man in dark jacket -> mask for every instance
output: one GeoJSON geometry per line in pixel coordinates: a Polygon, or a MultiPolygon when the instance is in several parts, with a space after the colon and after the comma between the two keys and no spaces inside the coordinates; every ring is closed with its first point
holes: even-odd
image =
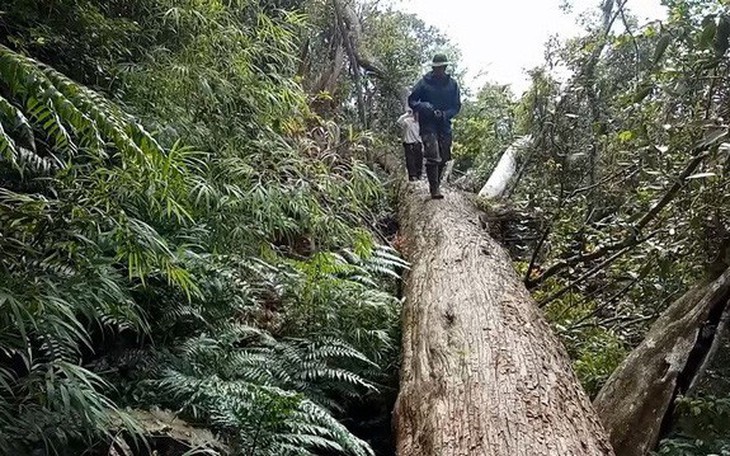
{"type": "Polygon", "coordinates": [[[443,199],[439,190],[442,174],[447,162],[451,159],[451,148],[452,140],[451,119],[457,115],[461,108],[460,92],[457,82],[445,72],[449,62],[444,54],[436,54],[432,62],[432,71],[425,75],[414,87],[408,99],[409,106],[418,113],[420,132],[423,143],[427,174],[430,192],[433,199],[443,199]]]}

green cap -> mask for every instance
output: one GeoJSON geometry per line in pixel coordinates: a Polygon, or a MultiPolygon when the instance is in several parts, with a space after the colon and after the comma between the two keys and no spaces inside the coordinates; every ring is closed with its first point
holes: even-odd
{"type": "Polygon", "coordinates": [[[447,58],[445,54],[435,54],[432,60],[432,67],[439,67],[448,66],[450,63],[447,58]]]}

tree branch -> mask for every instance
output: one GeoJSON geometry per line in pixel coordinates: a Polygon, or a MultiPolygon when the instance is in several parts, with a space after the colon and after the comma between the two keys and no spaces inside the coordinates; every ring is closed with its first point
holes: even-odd
{"type": "Polygon", "coordinates": [[[386,72],[374,60],[363,53],[361,42],[362,40],[362,30],[359,19],[352,7],[346,4],[341,0],[333,0],[333,4],[339,25],[343,26],[343,32],[348,50],[357,65],[376,76],[380,78],[385,78],[386,72]]]}
{"type": "Polygon", "coordinates": [[[533,288],[566,268],[582,263],[598,259],[611,252],[640,244],[644,240],[639,240],[638,235],[649,223],[653,221],[656,217],[677,195],[686,184],[686,180],[709,155],[709,148],[723,137],[727,136],[727,129],[723,129],[718,133],[713,134],[709,139],[704,140],[692,149],[691,153],[694,157],[677,177],[674,184],[669,188],[662,198],[647,211],[634,225],[634,232],[620,242],[600,247],[595,251],[589,254],[579,254],[554,264],[538,277],[526,281],[527,288],[533,288]]]}
{"type": "Polygon", "coordinates": [[[618,10],[622,19],[623,24],[626,29],[626,33],[630,36],[634,47],[635,55],[635,79],[638,83],[639,79],[640,65],[640,51],[638,43],[635,37],[632,32],[625,13],[625,6],[627,2],[623,2],[618,6],[618,10]]]}
{"type": "Polygon", "coordinates": [[[600,305],[595,308],[591,313],[579,319],[570,326],[567,330],[575,329],[579,325],[594,317],[609,306],[626,294],[637,284],[646,277],[652,268],[652,262],[648,262],[643,268],[641,273],[634,279],[620,290],[611,296],[600,305]]]}
{"type": "Polygon", "coordinates": [[[709,151],[705,150],[696,154],[694,158],[690,161],[682,172],[677,178],[672,186],[659,201],[636,223],[637,230],[641,230],[657,216],[674,198],[686,184],[686,180],[709,155],[709,151]]]}
{"type": "Polygon", "coordinates": [[[543,307],[558,299],[580,283],[586,280],[599,272],[629,251],[629,247],[620,250],[598,265],[567,285],[554,294],[543,300],[538,302],[539,307],[543,307]]]}
{"type": "Polygon", "coordinates": [[[545,272],[536,278],[528,280],[526,284],[529,288],[533,288],[566,268],[582,263],[593,261],[601,258],[607,254],[627,248],[635,247],[647,239],[639,239],[636,235],[632,235],[617,243],[605,245],[600,247],[590,254],[579,254],[557,263],[548,268],[545,272]]]}
{"type": "Polygon", "coordinates": [[[629,326],[640,323],[648,321],[655,317],[655,315],[651,315],[647,316],[642,316],[638,317],[628,316],[616,316],[600,322],[585,322],[578,325],[571,326],[570,330],[574,330],[581,329],[589,327],[595,327],[600,325],[604,326],[613,323],[624,323],[624,326],[629,326]]]}

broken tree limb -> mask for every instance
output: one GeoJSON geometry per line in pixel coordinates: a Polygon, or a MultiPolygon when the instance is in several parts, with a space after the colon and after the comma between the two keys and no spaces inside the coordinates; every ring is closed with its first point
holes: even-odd
{"type": "Polygon", "coordinates": [[[656,446],[673,413],[673,403],[678,394],[684,394],[700,371],[704,361],[710,353],[712,344],[700,338],[702,329],[716,317],[721,318],[730,297],[730,268],[717,279],[709,284],[697,286],[673,303],[656,321],[643,341],[613,373],[594,401],[595,406],[609,434],[616,453],[622,456],[645,456],[656,446]]]}
{"type": "Polygon", "coordinates": [[[529,135],[518,139],[511,144],[504,152],[488,180],[479,193],[479,196],[492,199],[501,197],[507,188],[516,171],[517,155],[520,150],[530,145],[532,139],[529,135]]]}
{"type": "Polygon", "coordinates": [[[401,386],[394,414],[398,454],[405,456],[493,455],[498,456],[576,456],[613,455],[604,430],[572,370],[565,350],[553,334],[523,284],[517,277],[507,253],[480,228],[478,211],[465,196],[447,188],[445,201],[429,200],[424,183],[407,183],[400,178],[397,183],[402,244],[411,266],[405,285],[401,386]]]}
{"type": "Polygon", "coordinates": [[[198,454],[212,456],[230,454],[231,450],[207,429],[196,427],[180,419],[171,412],[155,408],[149,410],[130,410],[126,411],[139,427],[140,436],[132,436],[125,433],[126,426],[121,419],[114,419],[112,425],[116,435],[112,439],[107,453],[111,456],[128,456],[145,454],[160,455],[175,455],[198,454]]]}

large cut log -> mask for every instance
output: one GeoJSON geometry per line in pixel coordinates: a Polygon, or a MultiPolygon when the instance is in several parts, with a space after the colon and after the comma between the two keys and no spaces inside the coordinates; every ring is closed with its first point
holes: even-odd
{"type": "Polygon", "coordinates": [[[715,336],[730,297],[730,268],[710,284],[696,286],[672,304],[655,322],[643,341],[613,373],[594,401],[594,405],[610,435],[612,445],[619,456],[645,456],[656,446],[663,430],[667,429],[672,417],[674,400],[678,395],[686,393],[700,373],[715,344],[715,336]]]}
{"type": "Polygon", "coordinates": [[[445,201],[428,200],[425,184],[401,184],[398,193],[402,245],[412,266],[406,278],[403,324],[403,347],[400,390],[394,415],[398,455],[403,456],[493,455],[498,456],[588,456],[613,454],[605,432],[571,368],[565,350],[553,334],[524,286],[515,273],[506,252],[480,228],[478,211],[464,195],[447,189],[445,201]]]}

